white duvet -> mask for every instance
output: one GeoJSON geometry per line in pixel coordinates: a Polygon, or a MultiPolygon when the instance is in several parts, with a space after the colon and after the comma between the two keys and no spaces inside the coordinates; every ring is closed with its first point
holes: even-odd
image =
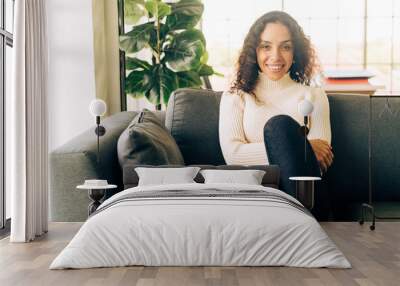
{"type": "Polygon", "coordinates": [[[251,185],[223,184],[195,184],[187,184],[141,187],[136,187],[121,192],[104,202],[98,209],[104,209],[88,219],[72,240],[50,265],[50,269],[103,267],[135,265],[156,266],[192,266],[196,265],[233,266],[282,266],[350,268],[350,264],[344,256],[312,216],[291,205],[278,201],[255,198],[211,197],[153,198],[149,199],[127,200],[115,203],[118,199],[134,192],[180,190],[201,190],[212,188],[229,191],[250,190],[260,190],[275,194],[299,204],[295,199],[276,189],[251,185]]]}

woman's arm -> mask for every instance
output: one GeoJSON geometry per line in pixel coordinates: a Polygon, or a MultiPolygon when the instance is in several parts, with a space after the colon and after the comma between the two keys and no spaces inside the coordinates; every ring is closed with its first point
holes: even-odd
{"type": "Polygon", "coordinates": [[[314,105],[314,109],[311,115],[310,131],[308,135],[308,140],[316,139],[320,139],[326,141],[330,146],[331,140],[331,132],[330,117],[329,102],[327,96],[324,91],[320,88],[311,88],[311,94],[312,98],[311,99],[314,105]]]}
{"type": "Polygon", "coordinates": [[[248,143],[245,137],[243,126],[243,121],[244,101],[242,97],[237,94],[233,94],[226,91],[222,96],[220,105],[219,128],[219,136],[222,153],[227,164],[238,164],[242,165],[263,164],[268,164],[265,147],[263,142],[257,143],[248,143]]]}
{"type": "Polygon", "coordinates": [[[308,138],[311,145],[322,170],[326,171],[333,161],[333,157],[332,149],[330,145],[331,141],[331,134],[330,117],[329,102],[327,97],[325,93],[322,89],[312,88],[312,99],[314,106],[314,110],[311,117],[311,122],[310,131],[308,135],[308,138]]]}

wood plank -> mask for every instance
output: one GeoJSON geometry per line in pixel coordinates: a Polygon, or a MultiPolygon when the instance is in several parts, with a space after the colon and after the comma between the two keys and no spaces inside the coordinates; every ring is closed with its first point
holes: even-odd
{"type": "Polygon", "coordinates": [[[329,222],[321,224],[330,237],[344,253],[352,264],[353,269],[318,269],[279,267],[145,267],[141,266],[72,270],[62,270],[52,271],[48,269],[51,262],[66,245],[82,225],[78,223],[50,223],[50,229],[49,233],[29,244],[9,243],[7,238],[0,241],[0,285],[58,285],[83,285],[87,286],[94,285],[179,286],[183,285],[206,286],[225,285],[234,286],[297,285],[313,286],[326,285],[340,285],[385,286],[398,285],[398,273],[400,273],[400,222],[378,222],[376,231],[370,231],[367,225],[360,226],[355,222],[329,222]]]}

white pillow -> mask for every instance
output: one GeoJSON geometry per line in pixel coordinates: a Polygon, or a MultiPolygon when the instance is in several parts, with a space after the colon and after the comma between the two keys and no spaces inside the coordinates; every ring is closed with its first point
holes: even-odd
{"type": "Polygon", "coordinates": [[[211,169],[209,170],[203,170],[200,172],[204,178],[206,183],[231,183],[242,184],[257,185],[261,185],[263,177],[266,172],[261,170],[219,170],[211,169]]]}
{"type": "Polygon", "coordinates": [[[139,178],[138,186],[159,185],[170,184],[174,184],[195,183],[194,179],[201,168],[197,167],[193,167],[171,168],[154,168],[138,167],[134,169],[137,173],[139,178]]]}

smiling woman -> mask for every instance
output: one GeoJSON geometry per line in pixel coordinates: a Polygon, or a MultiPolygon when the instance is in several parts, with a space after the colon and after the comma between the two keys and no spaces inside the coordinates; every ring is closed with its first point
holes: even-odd
{"type": "MultiPolygon", "coordinates": [[[[274,164],[279,165],[281,172],[281,180],[280,184],[283,190],[291,195],[295,195],[295,186],[288,179],[292,176],[319,176],[321,171],[325,172],[332,163],[333,157],[330,144],[331,136],[329,117],[329,106],[326,94],[320,89],[309,87],[310,80],[317,70],[315,53],[298,23],[287,13],[279,11],[272,11],[261,16],[251,27],[244,41],[237,65],[236,77],[229,91],[225,92],[221,98],[219,130],[220,144],[225,160],[229,164],[274,164]],[[298,111],[299,104],[305,101],[314,104],[314,110],[311,116],[311,122],[307,139],[299,132],[301,123],[307,125],[307,121],[298,111]]],[[[328,208],[324,210],[325,215],[329,212],[328,208]]],[[[322,202],[318,202],[318,206],[322,207],[322,202]]]]}
{"type": "Polygon", "coordinates": [[[260,69],[263,73],[267,74],[270,79],[277,80],[284,76],[292,65],[294,56],[292,39],[289,31],[284,25],[277,23],[272,23],[266,27],[261,36],[260,44],[257,48],[257,62],[260,69]],[[274,34],[280,35],[275,41],[269,36],[274,34]]]}
{"type": "Polygon", "coordinates": [[[315,52],[311,45],[310,41],[305,35],[302,29],[296,21],[286,13],[277,11],[268,13],[261,17],[252,26],[244,41],[243,48],[239,56],[237,77],[233,84],[234,88],[242,90],[246,92],[252,92],[255,86],[259,70],[273,80],[278,80],[289,72],[292,79],[296,82],[309,85],[313,75],[317,70],[315,52]]]}

